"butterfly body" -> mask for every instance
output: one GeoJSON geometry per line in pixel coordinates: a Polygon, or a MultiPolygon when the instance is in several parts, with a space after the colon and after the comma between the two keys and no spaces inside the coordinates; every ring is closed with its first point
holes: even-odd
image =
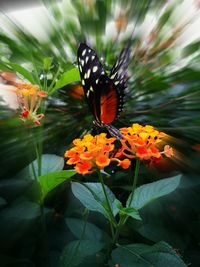
{"type": "Polygon", "coordinates": [[[107,75],[95,51],[85,44],[81,43],[78,49],[77,55],[78,59],[78,64],[80,73],[81,81],[84,91],[85,96],[90,110],[94,117],[94,125],[101,127],[106,127],[109,132],[113,135],[120,139],[122,138],[122,134],[115,127],[111,125],[122,111],[126,86],[126,76],[127,72],[128,60],[130,52],[129,49],[123,50],[119,58],[111,70],[110,76],[107,75]]]}

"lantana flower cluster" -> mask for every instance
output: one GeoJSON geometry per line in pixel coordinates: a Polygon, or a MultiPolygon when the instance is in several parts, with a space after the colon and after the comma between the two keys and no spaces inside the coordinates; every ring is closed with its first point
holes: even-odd
{"type": "Polygon", "coordinates": [[[163,146],[163,139],[166,135],[162,132],[157,131],[153,127],[148,125],[144,126],[137,124],[133,124],[132,127],[124,128],[119,129],[123,135],[123,139],[120,140],[121,144],[121,148],[116,148],[115,145],[116,137],[107,138],[105,132],[95,136],[93,136],[90,134],[85,135],[82,139],[75,139],[73,142],[73,147],[65,152],[65,156],[67,159],[67,164],[71,165],[75,165],[75,169],[78,173],[83,174],[87,174],[92,172],[96,169],[103,169],[108,166],[109,166],[112,161],[118,162],[116,164],[124,169],[128,169],[131,163],[131,159],[135,158],[143,160],[151,161],[155,159],[161,159],[163,155],[170,157],[173,155],[173,149],[168,145],[163,146]]]}
{"type": "Polygon", "coordinates": [[[163,154],[167,157],[171,157],[173,155],[173,151],[171,147],[170,146],[165,144],[163,147],[164,141],[167,135],[164,133],[157,130],[152,126],[148,125],[144,126],[136,123],[131,126],[132,127],[125,128],[121,128],[120,130],[124,137],[121,141],[122,146],[117,155],[120,156],[124,156],[130,159],[134,158],[138,158],[141,160],[146,160],[161,159],[163,154]]]}
{"type": "Polygon", "coordinates": [[[20,116],[23,121],[29,121],[33,122],[38,125],[40,125],[40,121],[44,116],[44,114],[40,113],[41,114],[37,114],[38,108],[40,107],[42,99],[46,97],[47,97],[48,93],[44,91],[41,91],[38,85],[29,84],[23,83],[15,83],[16,91],[19,107],[21,109],[21,113],[20,116]]]}
{"type": "Polygon", "coordinates": [[[118,165],[125,169],[129,167],[130,163],[129,159],[120,160],[120,159],[114,157],[114,150],[115,146],[114,143],[117,139],[115,137],[107,138],[105,132],[100,134],[93,137],[91,134],[84,135],[83,139],[76,139],[73,141],[74,147],[69,150],[65,151],[65,157],[70,159],[67,160],[67,164],[71,165],[75,165],[75,169],[78,173],[83,174],[91,173],[96,169],[103,169],[109,165],[111,161],[117,161],[118,165]]]}

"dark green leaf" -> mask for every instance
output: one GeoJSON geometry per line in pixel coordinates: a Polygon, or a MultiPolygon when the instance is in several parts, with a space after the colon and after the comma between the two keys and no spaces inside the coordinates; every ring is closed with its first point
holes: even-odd
{"type": "MultiPolygon", "coordinates": [[[[51,173],[62,170],[64,166],[64,160],[62,157],[52,154],[44,154],[42,155],[41,164],[41,175],[45,175],[46,174],[51,173]]],[[[30,175],[33,179],[34,177],[34,173],[35,171],[36,176],[38,173],[38,164],[37,160],[34,160],[33,162],[29,164],[29,169],[30,175]],[[33,168],[34,170],[33,172],[33,168]]]]}
{"type": "Polygon", "coordinates": [[[168,8],[162,15],[159,19],[158,23],[159,29],[162,29],[163,27],[169,19],[170,18],[172,13],[174,9],[174,6],[172,6],[168,8]]]}
{"type": "Polygon", "coordinates": [[[30,220],[40,215],[40,208],[38,204],[27,200],[21,200],[14,202],[12,205],[2,211],[0,215],[2,221],[2,217],[4,217],[6,219],[11,219],[9,218],[16,219],[23,219],[30,220]]]}
{"type": "Polygon", "coordinates": [[[79,219],[69,218],[65,220],[67,225],[70,229],[71,231],[74,235],[76,237],[79,239],[90,240],[96,242],[96,241],[100,241],[102,237],[102,230],[100,229],[95,225],[86,221],[86,222],[82,220],[79,219]]]}
{"type": "Polygon", "coordinates": [[[121,214],[125,214],[137,220],[142,220],[142,218],[140,216],[139,212],[133,208],[131,208],[127,207],[129,208],[124,208],[121,210],[120,211],[121,214]]]}
{"type": "Polygon", "coordinates": [[[183,56],[184,56],[186,57],[191,55],[192,54],[200,51],[200,41],[196,41],[198,42],[194,42],[186,46],[183,51],[183,56]]]}
{"type": "MultiPolygon", "coordinates": [[[[175,190],[178,186],[180,181],[181,175],[177,175],[177,176],[170,178],[163,179],[155,182],[143,185],[139,187],[135,190],[133,198],[130,204],[130,206],[136,209],[140,209],[152,201],[158,198],[166,195],[170,193],[175,190]]],[[[130,195],[127,202],[127,206],[129,206],[130,199],[130,195]]]]}
{"type": "Polygon", "coordinates": [[[1,267],[33,267],[35,266],[32,262],[27,259],[22,259],[10,257],[6,255],[0,254],[0,257],[1,267]]]}
{"type": "MultiPolygon", "coordinates": [[[[108,209],[105,197],[100,183],[87,183],[81,184],[73,181],[72,186],[72,191],[76,198],[78,198],[83,205],[88,209],[93,211],[97,211],[101,213],[106,217],[108,218],[108,213],[107,211],[108,209]]],[[[116,205],[115,199],[116,201],[116,199],[114,195],[110,189],[106,186],[106,190],[110,204],[112,208],[113,214],[115,215],[117,214],[119,210],[116,205]]]]}
{"type": "Polygon", "coordinates": [[[6,204],[7,203],[5,199],[1,197],[0,198],[0,208],[4,207],[6,204]]]}
{"type": "Polygon", "coordinates": [[[142,220],[140,216],[138,211],[136,209],[129,207],[123,207],[122,203],[117,199],[115,201],[116,205],[119,210],[119,213],[122,215],[127,215],[137,220],[142,220]]]}
{"type": "Polygon", "coordinates": [[[86,259],[87,257],[95,254],[102,249],[103,245],[102,243],[88,240],[83,240],[81,241],[74,241],[67,245],[64,249],[61,256],[61,267],[69,267],[77,266],[84,261],[85,257],[86,259]]]}
{"type": "Polygon", "coordinates": [[[33,181],[28,180],[24,179],[9,179],[7,180],[4,179],[0,180],[0,194],[7,202],[11,202],[12,201],[18,197],[22,195],[29,189],[30,189],[33,184],[33,181]]]}
{"type": "Polygon", "coordinates": [[[153,267],[162,267],[166,266],[175,267],[186,267],[186,265],[182,260],[176,253],[167,243],[163,242],[160,242],[152,246],[141,244],[133,244],[125,246],[121,246],[116,249],[112,252],[112,263],[110,263],[110,267],[115,265],[112,264],[117,263],[121,267],[148,267],[146,266],[153,267]]]}

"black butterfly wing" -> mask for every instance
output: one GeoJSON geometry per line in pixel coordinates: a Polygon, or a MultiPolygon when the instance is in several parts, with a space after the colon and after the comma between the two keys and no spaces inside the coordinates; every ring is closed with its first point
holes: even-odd
{"type": "Polygon", "coordinates": [[[100,115],[101,117],[101,109],[100,105],[101,101],[101,88],[98,87],[100,77],[105,74],[105,72],[102,65],[99,60],[97,55],[96,52],[84,43],[80,43],[77,54],[78,64],[79,69],[80,73],[81,81],[84,91],[85,96],[89,107],[96,121],[101,122],[100,115]]]}
{"type": "Polygon", "coordinates": [[[78,49],[78,63],[81,79],[82,84],[84,89],[85,96],[90,109],[95,119],[100,125],[105,124],[110,124],[116,119],[117,115],[122,111],[123,103],[124,91],[126,87],[125,79],[126,79],[128,63],[129,55],[130,54],[129,49],[125,48],[121,53],[119,58],[113,67],[111,71],[110,77],[107,76],[101,64],[95,51],[85,44],[81,43],[78,49]]]}
{"type": "Polygon", "coordinates": [[[113,82],[116,88],[118,95],[119,98],[117,110],[117,116],[120,114],[123,109],[124,102],[125,90],[127,87],[127,86],[128,66],[130,58],[130,45],[127,45],[121,52],[119,57],[111,70],[110,74],[110,78],[113,82]]]}

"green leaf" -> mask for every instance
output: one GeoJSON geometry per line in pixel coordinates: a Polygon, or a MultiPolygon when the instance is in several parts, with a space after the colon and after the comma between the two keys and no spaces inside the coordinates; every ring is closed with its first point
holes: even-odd
{"type": "Polygon", "coordinates": [[[35,266],[34,263],[32,263],[29,259],[23,258],[14,258],[7,255],[0,254],[0,257],[1,267],[14,267],[12,266],[19,267],[33,267],[35,266]]]}
{"type": "Polygon", "coordinates": [[[30,220],[35,218],[39,216],[40,214],[40,208],[38,204],[24,199],[20,199],[15,202],[10,206],[2,211],[0,215],[1,221],[3,216],[6,219],[10,218],[18,220],[17,219],[23,220],[22,219],[30,220]]]}
{"type": "Polygon", "coordinates": [[[38,177],[38,180],[40,184],[42,192],[42,198],[44,199],[47,194],[57,186],[72,177],[77,172],[74,170],[64,170],[62,171],[49,173],[38,177]]]}
{"type": "Polygon", "coordinates": [[[55,87],[53,88],[53,92],[54,91],[67,85],[73,82],[80,81],[80,76],[78,68],[74,68],[64,73],[61,77],[56,83],[55,87]]]}
{"type": "Polygon", "coordinates": [[[184,56],[186,57],[191,55],[192,54],[200,51],[200,41],[196,41],[198,42],[194,42],[186,46],[183,50],[183,56],[184,56]]]}
{"type": "MultiPolygon", "coordinates": [[[[153,223],[147,223],[142,225],[135,229],[140,235],[154,242],[159,242],[160,240],[164,240],[174,247],[178,247],[181,250],[186,248],[188,244],[188,239],[187,233],[183,234],[177,233],[173,228],[167,227],[162,221],[162,217],[160,213],[160,218],[161,222],[156,221],[156,218],[154,217],[155,222],[153,223]]],[[[158,214],[157,220],[159,220],[159,216],[158,214]]]]}
{"type": "Polygon", "coordinates": [[[22,76],[33,84],[35,83],[35,81],[31,73],[32,72],[30,72],[26,69],[20,65],[15,63],[7,62],[4,64],[7,65],[7,66],[12,68],[12,70],[22,75],[22,76]]]}
{"type": "MultiPolygon", "coordinates": [[[[72,191],[76,198],[78,198],[83,205],[88,209],[94,211],[96,211],[102,213],[105,217],[109,218],[107,209],[108,209],[106,202],[106,201],[102,188],[101,183],[87,183],[81,184],[76,182],[72,182],[72,191]]],[[[111,207],[113,212],[114,216],[118,213],[119,209],[117,207],[116,203],[116,199],[114,195],[110,189],[106,186],[105,186],[109,201],[111,207]]]]}
{"type": "Polygon", "coordinates": [[[13,201],[17,198],[21,196],[30,189],[33,183],[34,182],[26,179],[22,179],[18,178],[19,179],[1,179],[0,182],[0,193],[1,197],[5,199],[8,203],[13,201]]]}
{"type": "Polygon", "coordinates": [[[76,237],[79,239],[90,240],[95,242],[101,240],[102,236],[103,233],[101,229],[100,229],[95,225],[91,223],[83,221],[83,220],[73,218],[69,218],[65,220],[66,223],[69,228],[74,235],[76,237]]]}
{"type": "Polygon", "coordinates": [[[122,203],[117,199],[115,201],[116,205],[119,210],[119,212],[123,217],[123,215],[127,215],[137,220],[142,220],[142,219],[139,214],[139,213],[136,209],[129,207],[123,207],[122,203]]]}
{"type": "Polygon", "coordinates": [[[142,218],[141,218],[139,213],[136,209],[128,207],[126,208],[124,208],[121,210],[120,211],[121,214],[125,214],[133,218],[134,219],[138,220],[142,220],[142,218]]]}
{"type": "Polygon", "coordinates": [[[102,249],[103,245],[102,243],[88,240],[83,240],[79,241],[73,241],[66,246],[63,251],[61,257],[61,267],[66,267],[71,266],[69,267],[77,266],[83,262],[88,256],[94,255],[99,251],[102,249]]]}
{"type": "MultiPolygon", "coordinates": [[[[6,250],[10,249],[17,245],[17,246],[23,242],[22,237],[26,238],[26,240],[31,231],[32,236],[36,236],[38,232],[39,227],[38,223],[40,220],[41,212],[40,207],[37,203],[30,201],[25,198],[21,198],[13,202],[2,209],[0,213],[0,247],[4,247],[5,251],[6,250]]],[[[29,243],[30,247],[31,240],[29,243]]]]}
{"type": "Polygon", "coordinates": [[[170,6],[161,16],[158,21],[158,25],[159,29],[162,29],[163,27],[167,22],[169,20],[174,9],[174,6],[170,6]]]}
{"type": "Polygon", "coordinates": [[[0,198],[0,208],[4,207],[7,203],[5,199],[1,197],[0,198]]]}
{"type": "MultiPolygon", "coordinates": [[[[42,155],[41,164],[41,176],[42,176],[46,174],[51,173],[62,170],[64,166],[64,160],[62,157],[52,154],[44,154],[42,155]]],[[[34,172],[35,172],[37,176],[38,172],[38,164],[37,159],[30,163],[29,166],[29,170],[31,178],[34,178],[34,172]]]]}
{"type": "Polygon", "coordinates": [[[43,62],[44,66],[44,70],[47,71],[50,69],[53,59],[52,57],[47,57],[45,58],[44,58],[43,62]]]}
{"type": "Polygon", "coordinates": [[[109,266],[114,266],[114,263],[119,263],[117,264],[121,267],[145,267],[149,266],[156,267],[172,266],[177,267],[186,267],[186,265],[182,260],[176,253],[171,246],[164,242],[160,242],[152,246],[147,245],[143,244],[132,244],[125,246],[121,246],[115,249],[112,253],[112,262],[110,262],[109,266]]]}
{"type": "MultiPolygon", "coordinates": [[[[139,187],[135,190],[133,198],[131,204],[130,202],[130,207],[132,207],[136,209],[137,210],[142,208],[149,203],[158,198],[166,195],[170,193],[175,190],[178,186],[180,181],[181,175],[177,175],[177,176],[170,178],[163,179],[155,182],[143,185],[139,187]]],[[[127,208],[129,205],[130,199],[131,195],[130,195],[127,201],[127,208]]]]}

